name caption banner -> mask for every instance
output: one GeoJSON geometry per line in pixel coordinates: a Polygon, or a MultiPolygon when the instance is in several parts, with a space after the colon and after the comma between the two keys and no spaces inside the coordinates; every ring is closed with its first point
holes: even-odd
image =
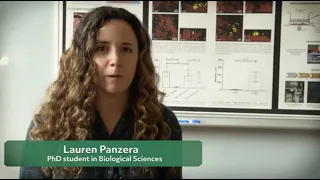
{"type": "Polygon", "coordinates": [[[134,141],[129,141],[7,141],[5,144],[5,166],[35,166],[42,167],[46,166],[57,167],[67,167],[84,166],[88,167],[92,166],[97,167],[105,167],[109,166],[128,167],[146,166],[151,167],[180,166],[200,166],[202,163],[202,145],[201,141],[134,141]]]}

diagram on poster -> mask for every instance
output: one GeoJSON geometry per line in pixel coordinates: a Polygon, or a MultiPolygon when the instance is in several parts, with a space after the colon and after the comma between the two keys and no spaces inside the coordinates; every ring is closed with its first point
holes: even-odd
{"type": "Polygon", "coordinates": [[[285,18],[288,18],[286,23],[284,23],[284,26],[288,26],[296,28],[297,31],[311,31],[311,33],[320,33],[320,13],[319,9],[316,9],[316,8],[318,4],[315,2],[311,2],[311,4],[309,0],[309,2],[302,2],[302,4],[298,2],[292,2],[290,3],[291,5],[296,7],[296,8],[285,11],[287,17],[285,18]],[[316,5],[315,7],[311,7],[312,5],[316,5]],[[308,6],[310,7],[308,9],[307,5],[308,6]]]}
{"type": "Polygon", "coordinates": [[[315,110],[320,110],[320,10],[320,1],[282,1],[282,12],[281,42],[280,61],[279,97],[279,109],[292,109],[315,110]]]}
{"type": "Polygon", "coordinates": [[[66,20],[65,45],[66,49],[70,46],[73,38],[74,33],[79,23],[91,9],[96,8],[101,6],[105,6],[120,7],[125,9],[134,14],[139,18],[142,23],[143,19],[143,1],[66,1],[66,20]]]}
{"type": "Polygon", "coordinates": [[[274,30],[275,14],[275,5],[273,1],[155,1],[150,1],[149,6],[149,30],[153,43],[152,55],[160,78],[159,88],[166,93],[165,104],[170,106],[191,107],[236,108],[271,109],[272,94],[274,30]]]}

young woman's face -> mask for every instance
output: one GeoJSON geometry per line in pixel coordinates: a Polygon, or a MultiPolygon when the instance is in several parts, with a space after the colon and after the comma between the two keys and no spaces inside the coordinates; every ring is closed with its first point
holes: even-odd
{"type": "Polygon", "coordinates": [[[109,93],[120,93],[126,91],[129,87],[132,82],[135,75],[136,69],[137,64],[139,56],[139,51],[138,42],[135,34],[133,30],[130,25],[126,22],[121,20],[112,20],[107,22],[97,33],[95,49],[93,56],[93,60],[97,64],[95,82],[98,88],[109,93]]]}

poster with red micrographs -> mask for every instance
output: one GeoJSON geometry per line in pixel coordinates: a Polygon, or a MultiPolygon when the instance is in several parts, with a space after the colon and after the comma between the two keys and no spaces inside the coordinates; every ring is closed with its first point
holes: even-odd
{"type": "Polygon", "coordinates": [[[81,21],[86,15],[88,12],[94,8],[102,6],[107,6],[120,7],[125,9],[136,15],[140,20],[142,23],[143,19],[143,1],[66,1],[66,5],[65,34],[65,49],[68,49],[71,44],[74,34],[78,26],[81,21]]]}
{"type": "Polygon", "coordinates": [[[228,108],[272,109],[273,60],[275,11],[275,1],[269,1],[155,1],[151,1],[149,5],[149,33],[152,40],[153,60],[160,78],[159,87],[165,94],[164,103],[169,106],[183,107],[228,108]]]}

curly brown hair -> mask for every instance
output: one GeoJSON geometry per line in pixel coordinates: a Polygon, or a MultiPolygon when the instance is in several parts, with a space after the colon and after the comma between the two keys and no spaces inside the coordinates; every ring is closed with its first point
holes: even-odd
{"type": "MultiPolygon", "coordinates": [[[[34,126],[30,131],[30,139],[35,140],[85,140],[91,137],[90,128],[94,119],[94,103],[96,92],[93,77],[95,73],[95,64],[92,59],[92,54],[95,43],[95,39],[97,32],[103,25],[107,21],[113,19],[120,19],[128,22],[131,26],[138,40],[139,50],[139,56],[136,73],[133,81],[130,87],[130,97],[133,103],[134,116],[135,120],[134,125],[134,134],[132,138],[135,140],[142,140],[169,139],[171,133],[169,126],[163,121],[161,100],[164,94],[157,89],[158,78],[151,56],[151,41],[147,31],[136,16],[124,9],[104,6],[95,9],[88,13],[81,21],[76,31],[70,48],[62,54],[60,61],[60,68],[58,77],[49,87],[46,94],[46,101],[40,107],[39,111],[35,113],[33,120],[34,126]]],[[[62,168],[42,167],[46,175],[53,177],[58,173],[61,173],[77,177],[84,170],[80,167],[62,168]]]]}

